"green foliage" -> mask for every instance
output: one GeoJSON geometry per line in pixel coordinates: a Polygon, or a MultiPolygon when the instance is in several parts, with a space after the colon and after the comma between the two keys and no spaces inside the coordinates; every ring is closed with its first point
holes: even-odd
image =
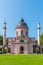
{"type": "Polygon", "coordinates": [[[1,36],[0,34],[0,40],[4,39],[3,38],[2,34],[1,36]]]}
{"type": "MultiPolygon", "coordinates": [[[[43,44],[43,32],[40,36],[40,42],[42,46],[43,44]]],[[[36,40],[36,44],[38,44],[38,40],[36,40]]]]}
{"type": "Polygon", "coordinates": [[[36,44],[38,44],[38,40],[36,40],[36,44]]]}
{"type": "Polygon", "coordinates": [[[8,37],[6,40],[6,45],[8,45],[8,37]]]}
{"type": "Polygon", "coordinates": [[[42,46],[43,44],[43,32],[40,36],[40,42],[42,46]]]}
{"type": "Polygon", "coordinates": [[[0,35],[0,45],[3,45],[3,36],[0,35]]]}
{"type": "MultiPolygon", "coordinates": [[[[3,45],[3,37],[4,36],[0,35],[0,45],[3,45]]],[[[8,45],[8,37],[6,40],[6,45],[8,45]]]]}

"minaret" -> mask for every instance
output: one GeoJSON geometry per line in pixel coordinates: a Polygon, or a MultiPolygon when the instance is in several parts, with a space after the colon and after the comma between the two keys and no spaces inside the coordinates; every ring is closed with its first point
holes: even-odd
{"type": "Polygon", "coordinates": [[[40,23],[38,23],[38,46],[40,46],[40,23]]]}
{"type": "Polygon", "coordinates": [[[3,46],[6,46],[6,20],[4,23],[4,28],[3,26],[4,31],[3,38],[3,46]]]}

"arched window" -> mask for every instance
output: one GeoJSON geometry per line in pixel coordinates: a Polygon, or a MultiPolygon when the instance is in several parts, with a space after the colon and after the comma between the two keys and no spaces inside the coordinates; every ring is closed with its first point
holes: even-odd
{"type": "Polygon", "coordinates": [[[18,35],[18,30],[16,33],[17,37],[18,35]]]}
{"type": "Polygon", "coordinates": [[[24,52],[24,47],[22,45],[20,48],[20,53],[23,54],[24,52]]]}
{"type": "Polygon", "coordinates": [[[24,42],[24,40],[20,40],[20,42],[24,42]]]}
{"type": "Polygon", "coordinates": [[[23,35],[23,31],[21,31],[21,35],[23,35]]]}
{"type": "Polygon", "coordinates": [[[26,35],[28,35],[28,31],[26,31],[26,35]]]}
{"type": "Polygon", "coordinates": [[[33,53],[37,53],[36,52],[37,45],[33,45],[33,53]]]}

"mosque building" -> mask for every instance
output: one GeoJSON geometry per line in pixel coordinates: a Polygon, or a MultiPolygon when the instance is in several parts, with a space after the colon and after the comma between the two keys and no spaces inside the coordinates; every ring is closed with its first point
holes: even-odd
{"type": "Polygon", "coordinates": [[[0,50],[1,48],[3,52],[3,48],[7,49],[6,48],[8,47],[9,50],[8,53],[17,54],[29,54],[36,53],[36,48],[37,46],[40,47],[41,47],[41,54],[42,52],[43,46],[40,45],[40,23],[38,23],[38,29],[37,27],[38,31],[38,45],[37,45],[36,45],[36,41],[35,37],[29,37],[29,33],[28,35],[29,31],[29,29],[23,18],[22,17],[19,23],[18,23],[15,29],[16,33],[16,37],[9,37],[8,39],[8,43],[7,47],[6,46],[6,30],[7,26],[6,28],[6,22],[4,22],[4,28],[3,26],[4,31],[3,38],[3,45],[1,46],[0,44],[0,50]]]}
{"type": "Polygon", "coordinates": [[[23,18],[22,18],[19,23],[16,27],[15,31],[16,29],[16,37],[9,37],[8,40],[8,45],[11,51],[11,53],[18,54],[23,54],[21,53],[26,54],[33,53],[33,45],[36,45],[36,41],[34,37],[30,37],[28,36],[29,30],[29,29],[23,18]]]}

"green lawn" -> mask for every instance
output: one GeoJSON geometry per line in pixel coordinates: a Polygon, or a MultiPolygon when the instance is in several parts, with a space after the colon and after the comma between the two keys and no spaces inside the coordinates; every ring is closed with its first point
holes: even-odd
{"type": "Polygon", "coordinates": [[[0,55],[0,65],[43,65],[43,54],[38,55],[40,54],[34,54],[22,55],[18,55],[10,54],[6,55],[8,54],[2,55],[4,54],[0,55]]]}

